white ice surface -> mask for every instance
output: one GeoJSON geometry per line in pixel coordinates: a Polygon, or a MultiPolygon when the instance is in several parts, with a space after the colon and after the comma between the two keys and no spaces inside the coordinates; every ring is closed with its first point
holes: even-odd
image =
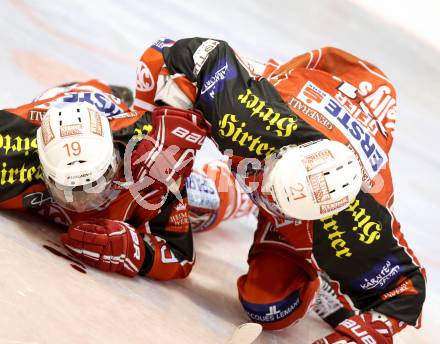
{"type": "MultiPolygon", "coordinates": [[[[429,282],[424,315],[424,327],[420,330],[409,329],[395,338],[397,343],[437,343],[439,338],[440,278],[439,238],[437,227],[440,211],[438,175],[440,171],[440,158],[438,145],[440,80],[439,54],[433,49],[392,25],[344,0],[298,1],[239,1],[225,0],[217,2],[164,0],[160,1],[97,1],[1,0],[0,5],[0,108],[15,106],[28,101],[46,87],[73,80],[95,77],[117,84],[134,85],[136,61],[147,45],[161,36],[177,39],[189,36],[209,36],[225,39],[244,55],[262,60],[272,57],[282,60],[316,47],[331,45],[350,51],[380,66],[395,84],[400,107],[397,134],[392,155],[392,161],[396,194],[396,211],[407,239],[427,269],[429,282]]],[[[225,223],[216,231],[195,235],[197,263],[189,279],[175,282],[160,283],[143,278],[129,279],[89,269],[86,275],[72,269],[67,261],[51,254],[41,246],[51,241],[59,243],[60,230],[28,217],[2,213],[0,220],[0,343],[225,343],[233,333],[234,327],[247,320],[236,297],[235,279],[246,270],[246,254],[251,241],[254,222],[225,223]]],[[[309,343],[329,330],[318,318],[311,316],[288,330],[262,334],[258,343],[309,343]]],[[[214,153],[206,149],[201,159],[210,159],[214,153]]]]}

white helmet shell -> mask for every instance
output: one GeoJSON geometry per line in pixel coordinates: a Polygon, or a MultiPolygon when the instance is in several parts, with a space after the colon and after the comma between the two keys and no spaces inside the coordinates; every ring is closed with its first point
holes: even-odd
{"type": "Polygon", "coordinates": [[[56,104],[50,108],[43,118],[41,126],[37,132],[38,152],[44,175],[51,178],[58,184],[71,187],[81,186],[96,181],[105,173],[112,161],[114,154],[112,135],[108,119],[104,116],[91,104],[84,102],[75,104],[65,103],[56,104]]]}
{"type": "Polygon", "coordinates": [[[92,104],[84,103],[60,103],[52,105],[43,118],[41,126],[37,131],[38,152],[45,182],[54,200],[63,207],[71,211],[80,212],[95,210],[105,207],[117,196],[112,184],[118,172],[119,164],[119,155],[113,144],[112,135],[108,119],[99,112],[92,104]]]}
{"type": "Polygon", "coordinates": [[[277,153],[271,155],[267,160],[263,179],[262,190],[263,194],[269,194],[281,212],[290,217],[302,220],[315,220],[332,215],[346,208],[359,192],[362,182],[362,177],[360,165],[353,152],[341,142],[326,140],[315,141],[298,146],[285,146],[277,153]]]}

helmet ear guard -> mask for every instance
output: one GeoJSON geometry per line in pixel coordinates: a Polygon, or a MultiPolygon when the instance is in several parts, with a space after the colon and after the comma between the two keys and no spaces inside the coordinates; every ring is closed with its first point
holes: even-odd
{"type": "Polygon", "coordinates": [[[359,163],[354,153],[342,143],[325,139],[311,142],[298,146],[286,146],[267,158],[264,172],[262,188],[263,194],[270,195],[273,201],[282,213],[290,217],[303,220],[315,220],[332,215],[346,208],[359,192],[362,182],[362,175],[359,163]]]}

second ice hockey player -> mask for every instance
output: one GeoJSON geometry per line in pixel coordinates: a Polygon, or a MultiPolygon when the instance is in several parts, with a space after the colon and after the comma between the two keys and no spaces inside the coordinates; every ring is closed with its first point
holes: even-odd
{"type": "MultiPolygon", "coordinates": [[[[265,329],[280,329],[295,323],[314,305],[320,315],[334,327],[334,332],[318,343],[391,343],[394,335],[407,325],[420,326],[420,318],[425,295],[425,278],[423,269],[402,235],[399,224],[392,210],[393,190],[388,154],[392,145],[396,111],[395,90],[382,71],[370,63],[336,48],[322,48],[301,55],[284,64],[272,60],[265,64],[256,63],[238,55],[226,42],[216,39],[190,38],[177,41],[162,38],[145,51],[138,65],[135,109],[152,110],[155,106],[165,104],[184,109],[198,109],[211,127],[210,134],[222,152],[230,155],[234,174],[259,207],[259,223],[248,258],[249,270],[237,282],[240,301],[251,319],[262,324],[265,329]]],[[[138,170],[148,174],[149,154],[144,154],[138,170]]],[[[190,137],[190,133],[182,132],[182,137],[190,137]]]]}

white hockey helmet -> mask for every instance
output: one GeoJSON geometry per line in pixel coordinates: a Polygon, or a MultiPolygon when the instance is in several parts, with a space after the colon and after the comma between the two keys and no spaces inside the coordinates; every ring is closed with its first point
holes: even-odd
{"type": "Polygon", "coordinates": [[[47,111],[37,132],[38,154],[42,166],[43,176],[51,194],[56,202],[65,208],[74,211],[80,212],[92,210],[102,206],[109,200],[112,189],[112,182],[117,172],[120,160],[119,155],[113,144],[112,134],[108,119],[99,112],[97,108],[86,102],[81,103],[61,103],[55,104],[47,111]]]}
{"type": "Polygon", "coordinates": [[[265,167],[261,191],[264,195],[268,195],[282,213],[290,217],[302,220],[315,220],[332,215],[346,208],[359,192],[362,181],[361,168],[353,152],[342,143],[325,139],[308,143],[298,146],[285,146],[278,152],[273,154],[266,159],[265,167]]]}

